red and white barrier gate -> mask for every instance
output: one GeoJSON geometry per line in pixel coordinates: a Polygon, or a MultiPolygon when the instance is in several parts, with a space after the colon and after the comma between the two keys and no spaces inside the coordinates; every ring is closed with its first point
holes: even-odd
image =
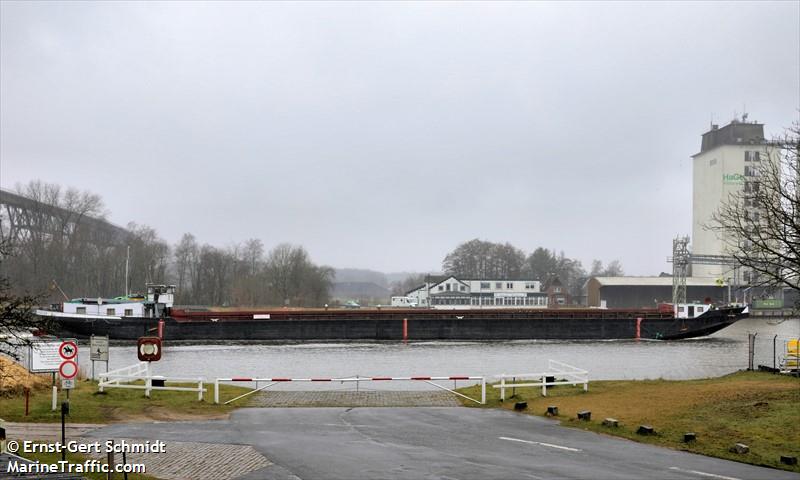
{"type": "Polygon", "coordinates": [[[333,378],[258,378],[246,377],[216,378],[214,382],[214,402],[219,405],[219,382],[267,382],[267,385],[256,388],[223,403],[228,404],[252,394],[280,383],[289,382],[325,382],[356,383],[356,388],[362,382],[405,381],[421,381],[479,404],[486,404],[486,381],[484,376],[424,376],[402,377],[365,377],[355,376],[357,377],[333,378]],[[455,381],[462,380],[480,380],[481,390],[481,400],[472,398],[436,383],[436,381],[447,381],[450,380],[455,381]]]}

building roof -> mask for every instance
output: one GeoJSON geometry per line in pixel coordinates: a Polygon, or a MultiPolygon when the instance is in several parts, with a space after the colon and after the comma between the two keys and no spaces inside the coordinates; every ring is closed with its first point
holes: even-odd
{"type": "Polygon", "coordinates": [[[721,128],[716,125],[712,125],[711,129],[702,135],[701,149],[701,153],[723,145],[733,145],[764,144],[764,137],[763,124],[746,122],[746,117],[742,121],[735,119],[729,124],[721,128]]]}
{"type": "MultiPolygon", "coordinates": [[[[591,277],[596,280],[603,286],[672,286],[673,277],[666,277],[644,276],[640,277],[632,276],[626,276],[622,277],[591,277]]],[[[686,286],[719,286],[715,278],[701,277],[687,277],[686,282],[686,286]]]]}

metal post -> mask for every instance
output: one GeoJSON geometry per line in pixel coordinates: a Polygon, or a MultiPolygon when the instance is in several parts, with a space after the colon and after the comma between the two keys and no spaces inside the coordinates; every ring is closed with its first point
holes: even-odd
{"type": "MultiPolygon", "coordinates": [[[[69,403],[64,401],[61,405],[61,444],[62,446],[66,445],[65,436],[65,417],[68,413],[69,407],[69,403]]],[[[61,454],[62,461],[66,461],[66,449],[62,447],[62,456],[61,454]]]]}
{"type": "Polygon", "coordinates": [[[501,401],[504,401],[505,399],[505,374],[502,374],[501,377],[501,388],[500,386],[501,394],[501,401]]]}
{"type": "Polygon", "coordinates": [[[485,377],[481,377],[481,404],[486,404],[486,382],[485,377]]]}
{"type": "Polygon", "coordinates": [[[214,384],[214,402],[215,404],[219,404],[219,379],[215,379],[214,384]]]}
{"type": "Polygon", "coordinates": [[[546,398],[547,392],[546,394],[547,386],[547,377],[548,376],[544,375],[542,377],[542,396],[545,396],[546,398]]]}
{"type": "Polygon", "coordinates": [[[107,463],[109,467],[107,475],[107,480],[111,480],[113,477],[112,478],[112,473],[114,469],[115,462],[114,458],[113,445],[113,439],[112,442],[112,447],[109,451],[107,455],[107,463]]]}
{"type": "MultiPolygon", "coordinates": [[[[124,449],[123,448],[122,455],[122,462],[123,466],[127,465],[126,453],[124,449]]],[[[123,474],[124,480],[128,480],[128,476],[127,469],[123,469],[123,474]]]]}
{"type": "Polygon", "coordinates": [[[777,369],[776,368],[776,343],[777,337],[778,335],[776,334],[773,339],[773,370],[777,369]]]}
{"type": "Polygon", "coordinates": [[[203,401],[203,380],[201,379],[199,379],[199,386],[198,397],[198,401],[203,401]]]}
{"type": "Polygon", "coordinates": [[[52,386],[52,411],[56,411],[57,407],[57,403],[58,391],[56,386],[52,386]]]}

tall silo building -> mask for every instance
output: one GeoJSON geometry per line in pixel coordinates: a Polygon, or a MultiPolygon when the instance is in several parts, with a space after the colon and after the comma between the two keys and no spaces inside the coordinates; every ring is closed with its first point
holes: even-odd
{"type": "MultiPolygon", "coordinates": [[[[710,130],[702,135],[701,151],[693,156],[693,204],[692,253],[696,255],[726,255],[732,243],[731,239],[721,237],[720,233],[706,228],[711,225],[712,217],[722,202],[728,201],[730,195],[744,192],[745,202],[747,194],[758,188],[759,165],[765,161],[769,161],[764,134],[764,125],[756,122],[747,122],[747,115],[740,120],[736,119],[722,128],[712,124],[710,130]]],[[[733,278],[734,273],[730,266],[714,265],[692,264],[692,277],[712,277],[724,280],[732,279],[735,283],[747,283],[747,272],[739,280],[733,278]]],[[[758,212],[747,211],[754,221],[758,221],[758,212]]],[[[746,204],[741,206],[743,210],[749,208],[746,204]]]]}

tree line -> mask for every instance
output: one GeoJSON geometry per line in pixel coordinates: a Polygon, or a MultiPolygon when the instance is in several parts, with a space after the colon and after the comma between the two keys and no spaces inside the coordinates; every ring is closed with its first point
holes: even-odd
{"type": "Polygon", "coordinates": [[[142,292],[146,283],[176,284],[176,303],[185,305],[296,306],[321,306],[329,301],[334,272],[332,268],[315,264],[304,247],[283,243],[267,252],[258,238],[223,248],[200,242],[191,234],[186,233],[176,245],[170,245],[151,227],[129,223],[127,228],[99,228],[97,220],[106,220],[107,213],[98,195],[39,181],[32,181],[16,188],[18,194],[34,201],[27,209],[13,209],[6,204],[0,214],[0,239],[10,252],[2,264],[3,274],[17,292],[37,292],[49,301],[62,301],[66,297],[111,297],[125,294],[126,282],[132,292],[142,292]]]}
{"type": "Polygon", "coordinates": [[[508,279],[515,280],[524,279],[539,280],[545,283],[557,278],[568,287],[572,295],[580,295],[583,284],[588,276],[624,276],[623,267],[617,259],[605,265],[599,260],[594,260],[588,272],[579,260],[567,257],[564,252],[538,247],[529,254],[509,243],[496,243],[474,239],[461,244],[446,256],[441,264],[445,274],[463,278],[480,279],[508,279]]]}

